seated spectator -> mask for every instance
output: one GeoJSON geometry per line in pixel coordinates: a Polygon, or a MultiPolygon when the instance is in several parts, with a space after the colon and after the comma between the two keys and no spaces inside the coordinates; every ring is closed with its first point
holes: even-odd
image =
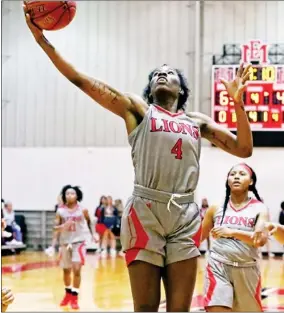
{"type": "Polygon", "coordinates": [[[116,226],[117,225],[118,211],[114,206],[113,204],[113,200],[111,196],[107,196],[107,206],[102,209],[100,215],[99,222],[103,224],[104,224],[105,228],[102,238],[102,249],[101,256],[106,258],[107,254],[107,249],[109,245],[110,247],[110,255],[113,257],[117,256],[116,255],[116,239],[113,230],[116,226]]]}
{"type": "Polygon", "coordinates": [[[22,239],[22,234],[20,226],[15,222],[15,214],[13,208],[13,206],[11,202],[6,202],[4,208],[3,212],[4,216],[4,220],[6,224],[6,226],[5,231],[10,232],[13,234],[13,238],[15,238],[9,243],[12,244],[23,244],[22,239]]]}
{"type": "Polygon", "coordinates": [[[8,242],[11,242],[13,239],[13,234],[10,232],[5,231],[6,225],[5,221],[3,217],[3,211],[1,208],[1,245],[5,245],[7,241],[8,242]]]}

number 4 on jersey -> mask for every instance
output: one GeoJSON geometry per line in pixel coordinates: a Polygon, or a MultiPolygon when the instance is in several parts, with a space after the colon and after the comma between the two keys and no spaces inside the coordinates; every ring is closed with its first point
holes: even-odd
{"type": "Polygon", "coordinates": [[[178,140],[171,150],[171,153],[174,154],[175,154],[175,159],[177,159],[181,160],[182,158],[182,140],[181,138],[179,139],[178,140]]]}

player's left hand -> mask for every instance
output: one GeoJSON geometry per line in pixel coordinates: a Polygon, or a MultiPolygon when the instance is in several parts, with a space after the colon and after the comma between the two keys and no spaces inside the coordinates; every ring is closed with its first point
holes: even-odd
{"type": "Polygon", "coordinates": [[[14,300],[14,296],[11,290],[8,288],[3,287],[1,291],[1,303],[6,306],[10,305],[14,300]]]}
{"type": "Polygon", "coordinates": [[[222,237],[226,238],[233,237],[233,233],[231,229],[230,229],[226,227],[220,226],[218,227],[214,227],[211,231],[211,233],[214,239],[217,239],[222,237]]]}
{"type": "Polygon", "coordinates": [[[244,68],[244,64],[242,63],[237,72],[237,74],[234,80],[230,81],[229,82],[223,79],[221,79],[221,81],[224,85],[227,91],[229,96],[233,99],[235,104],[238,104],[242,102],[243,98],[243,94],[245,89],[245,85],[248,80],[249,80],[250,72],[249,70],[251,66],[250,64],[244,68]]]}

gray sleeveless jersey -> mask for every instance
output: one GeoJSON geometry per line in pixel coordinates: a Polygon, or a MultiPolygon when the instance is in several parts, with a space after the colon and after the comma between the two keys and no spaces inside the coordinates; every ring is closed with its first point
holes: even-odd
{"type": "MultiPolygon", "coordinates": [[[[214,258],[222,262],[229,264],[236,262],[245,264],[246,263],[251,263],[255,262],[258,258],[258,249],[251,246],[239,240],[227,238],[221,238],[213,241],[212,246],[210,250],[210,255],[214,258]]],[[[253,198],[249,201],[247,205],[241,209],[235,210],[230,202],[229,202],[222,225],[222,226],[238,230],[253,232],[256,217],[259,213],[268,212],[266,206],[261,202],[253,198]]],[[[223,212],[223,208],[221,206],[216,212],[214,218],[214,226],[220,226],[220,224],[223,212]]]]}
{"type": "Polygon", "coordinates": [[[72,220],[76,223],[69,228],[69,229],[64,231],[60,233],[60,243],[63,244],[67,244],[85,241],[86,239],[86,223],[82,207],[78,206],[76,210],[72,212],[68,210],[68,208],[66,207],[62,207],[57,210],[57,214],[61,216],[62,223],[64,223],[68,220],[72,220]]]}
{"type": "Polygon", "coordinates": [[[149,188],[171,193],[188,193],[195,190],[199,177],[200,139],[200,133],[198,125],[184,113],[171,113],[156,105],[150,105],[149,109],[146,114],[143,120],[139,125],[129,136],[129,142],[132,148],[132,156],[135,173],[135,184],[141,185],[149,188]]]}

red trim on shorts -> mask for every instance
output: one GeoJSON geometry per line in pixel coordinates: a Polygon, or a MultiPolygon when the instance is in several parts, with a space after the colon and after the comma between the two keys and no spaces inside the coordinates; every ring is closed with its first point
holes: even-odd
{"type": "Polygon", "coordinates": [[[79,255],[81,260],[81,265],[84,265],[85,263],[85,256],[83,252],[83,249],[85,245],[84,241],[78,248],[79,255]]]}
{"type": "Polygon", "coordinates": [[[263,309],[261,299],[261,277],[259,276],[258,284],[257,285],[255,294],[255,298],[260,307],[262,313],[263,311],[263,309]]]}
{"type": "Polygon", "coordinates": [[[127,221],[128,221],[128,225],[130,234],[129,243],[129,247],[131,247],[132,246],[131,241],[132,243],[132,239],[134,239],[134,237],[132,233],[132,230],[130,220],[130,216],[128,216],[127,221]]]}
{"type": "Polygon", "coordinates": [[[258,200],[253,198],[243,207],[238,209],[235,209],[231,201],[231,199],[229,202],[230,206],[235,212],[239,212],[245,209],[251,204],[262,203],[258,200]]]}
{"type": "Polygon", "coordinates": [[[192,238],[192,239],[194,242],[197,248],[200,246],[201,241],[202,227],[202,223],[201,223],[199,228],[195,235],[192,238]]]}
{"type": "Polygon", "coordinates": [[[184,112],[181,112],[173,113],[163,108],[162,107],[155,104],[154,106],[153,104],[154,107],[158,109],[158,111],[160,111],[167,114],[168,115],[172,117],[174,117],[179,116],[184,114],[184,112]]]}
{"type": "MultiPolygon", "coordinates": [[[[136,241],[133,247],[126,251],[125,257],[127,265],[127,266],[136,259],[137,256],[140,250],[145,248],[149,240],[149,238],[142,225],[133,206],[132,206],[129,213],[128,220],[132,219],[132,221],[136,234],[136,241]]],[[[130,230],[131,230],[130,224],[129,226],[130,230]]],[[[133,238],[132,235],[130,240],[133,238]]]]}
{"type": "Polygon", "coordinates": [[[206,268],[209,280],[209,286],[207,291],[206,296],[204,300],[204,305],[206,308],[209,304],[212,298],[213,294],[214,291],[217,283],[213,273],[210,265],[206,265],[208,266],[206,268]]]}

